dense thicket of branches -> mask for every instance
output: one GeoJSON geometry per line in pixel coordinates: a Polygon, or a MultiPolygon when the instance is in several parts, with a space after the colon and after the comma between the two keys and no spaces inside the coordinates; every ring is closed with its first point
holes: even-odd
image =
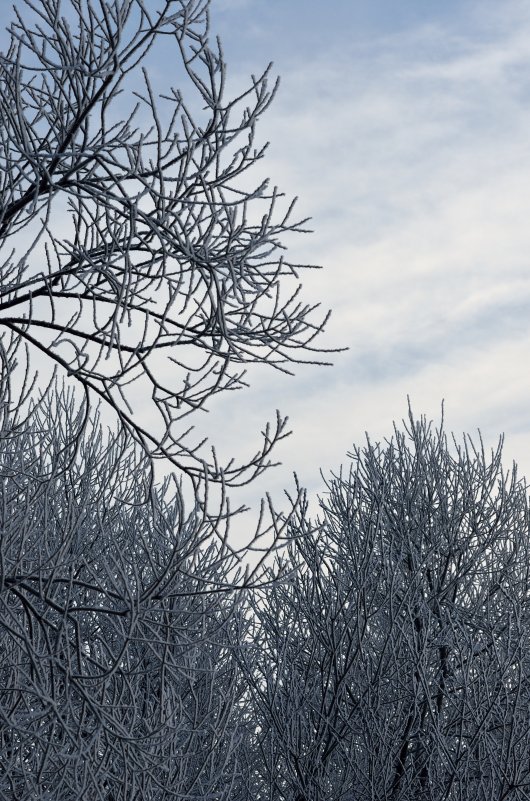
{"type": "Polygon", "coordinates": [[[527,799],[530,788],[530,536],[527,486],[501,469],[501,446],[489,456],[469,439],[451,449],[443,432],[411,417],[409,426],[384,445],[368,444],[352,453],[351,468],[331,478],[319,521],[312,525],[303,511],[292,531],[291,562],[301,568],[292,578],[255,594],[252,603],[252,646],[245,654],[255,716],[251,799],[314,801],[322,799],[448,800],[527,799]]]}
{"type": "Polygon", "coordinates": [[[0,795],[25,801],[45,798],[162,801],[186,798],[250,801],[319,801],[323,799],[526,800],[530,783],[530,524],[526,485],[501,470],[501,446],[489,456],[468,439],[450,448],[443,432],[414,419],[389,442],[354,450],[350,469],[331,478],[320,518],[312,522],[303,505],[291,523],[291,539],[274,569],[284,577],[241,592],[238,587],[238,559],[201,503],[186,514],[178,485],[153,487],[148,460],[123,432],[107,436],[65,392],[47,393],[24,420],[8,407],[9,394],[4,386],[0,438],[0,795]]]}
{"type": "Polygon", "coordinates": [[[186,798],[238,798],[238,748],[243,733],[236,713],[243,705],[243,687],[233,649],[240,641],[241,596],[237,594],[237,555],[212,533],[212,522],[199,507],[186,513],[178,486],[152,487],[150,464],[124,433],[105,436],[65,392],[46,395],[24,421],[8,410],[3,396],[0,444],[0,797],[7,799],[100,799],[122,801],[186,798]]]}

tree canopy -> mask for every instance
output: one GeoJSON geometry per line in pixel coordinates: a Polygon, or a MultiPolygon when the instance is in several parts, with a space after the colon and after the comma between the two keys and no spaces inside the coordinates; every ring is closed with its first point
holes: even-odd
{"type": "Polygon", "coordinates": [[[217,393],[244,387],[244,365],[258,361],[286,371],[291,363],[316,359],[314,340],[326,321],[315,316],[315,307],[299,300],[298,266],[285,258],[284,234],[306,230],[276,188],[241,180],[265,154],[266,146],[256,144],[256,126],[273,98],[278,83],[270,80],[270,64],[239,96],[227,97],[227,71],[220,42],[209,35],[208,0],[66,0],[22,0],[7,30],[8,43],[0,57],[0,325],[4,348],[11,340],[28,345],[33,360],[49,359],[93,397],[100,397],[116,412],[124,428],[155,457],[163,457],[195,480],[207,471],[209,479],[238,486],[265,470],[273,444],[286,435],[286,420],[277,412],[275,423],[265,428],[261,449],[244,464],[219,465],[187,420],[217,393]],[[159,50],[180,82],[176,87],[150,75],[149,57],[159,50]]]}

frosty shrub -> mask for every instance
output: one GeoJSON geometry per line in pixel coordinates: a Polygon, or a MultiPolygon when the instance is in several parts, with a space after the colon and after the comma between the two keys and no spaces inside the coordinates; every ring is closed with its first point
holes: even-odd
{"type": "Polygon", "coordinates": [[[318,519],[312,523],[303,508],[293,524],[289,563],[284,568],[299,567],[284,580],[254,594],[249,623],[253,626],[245,666],[256,715],[248,772],[252,798],[270,801],[318,801],[322,799],[371,801],[527,799],[530,788],[530,696],[529,521],[526,485],[513,473],[503,473],[500,446],[490,454],[466,436],[462,444],[448,443],[445,433],[412,416],[404,430],[396,428],[392,440],[353,450],[350,467],[331,477],[318,519]]]}
{"type": "Polygon", "coordinates": [[[240,639],[241,596],[238,592],[238,555],[217,535],[219,528],[199,504],[186,513],[178,484],[168,479],[163,486],[153,487],[150,462],[124,432],[107,434],[65,390],[45,393],[23,419],[8,407],[8,392],[1,398],[0,475],[0,797],[25,801],[31,799],[150,801],[180,798],[238,798],[238,745],[241,737],[237,714],[242,698],[242,685],[233,651],[240,639]]]}

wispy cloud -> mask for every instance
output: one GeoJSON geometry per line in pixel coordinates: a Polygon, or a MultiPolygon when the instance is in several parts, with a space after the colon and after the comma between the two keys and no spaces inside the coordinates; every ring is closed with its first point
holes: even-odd
{"type": "Polygon", "coordinates": [[[406,415],[408,393],[416,412],[438,416],[445,397],[447,426],[458,431],[482,428],[487,442],[505,430],[507,461],[514,457],[528,475],[530,468],[530,345],[530,13],[522,2],[505,2],[502,7],[502,23],[497,6],[479,3],[464,25],[436,19],[399,34],[384,33],[377,39],[315,51],[312,61],[298,61],[296,48],[285,53],[283,86],[276,103],[262,123],[262,134],[272,142],[266,169],[288,192],[300,194],[300,213],[313,215],[316,234],[293,244],[291,253],[299,260],[326,264],[325,272],[308,274],[305,294],[334,309],[327,342],[351,346],[331,371],[306,370],[291,382],[258,372],[252,378],[253,389],[238,401],[233,427],[225,431],[227,449],[235,445],[239,430],[246,441],[259,415],[279,405],[291,414],[296,434],[277,451],[286,466],[267,482],[278,490],[295,468],[313,489],[319,485],[318,466],[336,467],[351,444],[367,430],[381,437],[390,431],[392,420],[406,415]]]}

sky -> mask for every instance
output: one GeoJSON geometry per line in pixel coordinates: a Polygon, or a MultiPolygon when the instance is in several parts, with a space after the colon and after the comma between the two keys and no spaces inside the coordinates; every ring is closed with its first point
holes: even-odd
{"type": "MultiPolygon", "coordinates": [[[[406,418],[409,398],[414,414],[439,422],[443,401],[446,430],[459,436],[480,430],[489,448],[505,433],[504,464],[508,468],[515,459],[522,474],[530,475],[530,223],[530,5],[518,0],[446,0],[328,0],[212,0],[212,34],[220,34],[229,76],[228,91],[238,92],[273,60],[273,73],[281,76],[279,94],[258,125],[258,141],[271,143],[266,157],[256,168],[256,183],[265,175],[289,197],[298,196],[298,216],[312,218],[314,233],[289,238],[290,261],[322,265],[322,270],[301,272],[305,301],[333,310],[321,346],[349,348],[333,357],[334,367],[298,367],[293,378],[264,367],[248,370],[249,389],[211,401],[210,413],[197,422],[197,430],[210,434],[222,460],[252,456],[260,443],[259,433],[278,409],[289,416],[292,435],[277,446],[275,458],[283,463],[243,490],[233,492],[234,503],[248,503],[254,510],[234,528],[252,527],[258,502],[267,491],[281,508],[284,489],[292,492],[294,471],[311,495],[313,511],[317,494],[325,490],[323,478],[348,462],[347,451],[365,441],[365,431],[376,441],[392,435],[393,422],[406,418]]],[[[165,49],[150,54],[150,69],[170,75],[165,49]]]]}
{"type": "Polygon", "coordinates": [[[350,348],[334,357],[333,368],[299,368],[294,379],[263,370],[249,371],[250,389],[217,403],[207,421],[221,454],[247,454],[264,422],[278,408],[290,418],[293,435],[277,447],[277,458],[284,462],[241,494],[251,504],[267,489],[279,502],[294,470],[313,496],[324,489],[319,467],[326,475],[348,461],[346,452],[366,438],[384,439],[407,413],[408,396],[414,413],[439,422],[443,400],[446,430],[475,435],[479,428],[488,448],[505,433],[504,465],[517,461],[520,472],[530,477],[530,230],[530,7],[525,2],[420,2],[416,0],[338,0],[325,4],[310,0],[212,0],[212,30],[221,36],[230,79],[238,86],[272,60],[282,82],[276,100],[261,121],[260,136],[271,143],[263,168],[288,196],[299,196],[299,215],[312,217],[313,234],[291,240],[289,254],[294,261],[322,264],[324,269],[303,275],[304,297],[334,311],[321,344],[350,348]]]}

